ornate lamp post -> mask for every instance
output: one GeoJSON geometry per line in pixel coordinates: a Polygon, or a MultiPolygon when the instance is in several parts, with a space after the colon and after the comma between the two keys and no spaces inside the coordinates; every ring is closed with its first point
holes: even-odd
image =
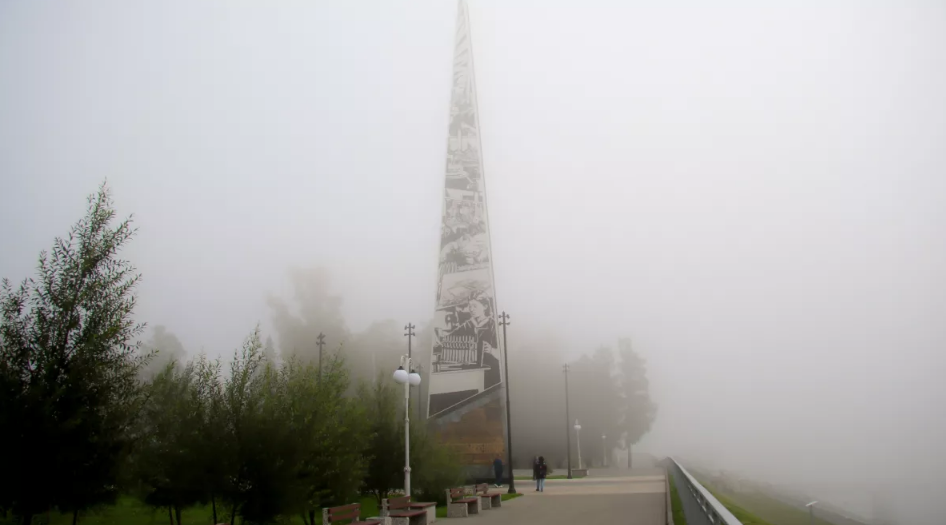
{"type": "Polygon", "coordinates": [[[510,324],[509,319],[510,316],[504,310],[499,317],[501,320],[500,324],[503,329],[503,346],[504,368],[506,403],[507,433],[507,466],[509,474],[509,487],[507,492],[511,495],[516,493],[514,478],[512,457],[511,416],[510,391],[510,380],[508,366],[508,341],[506,333],[506,327],[510,324]]]}
{"type": "Polygon", "coordinates": [[[410,397],[410,387],[420,385],[422,377],[413,370],[410,356],[401,356],[401,366],[394,372],[393,376],[395,381],[404,385],[405,415],[405,448],[404,487],[405,495],[410,496],[411,494],[410,441],[410,431],[409,427],[410,423],[409,411],[410,397]],[[406,372],[410,369],[410,373],[406,372]]]}

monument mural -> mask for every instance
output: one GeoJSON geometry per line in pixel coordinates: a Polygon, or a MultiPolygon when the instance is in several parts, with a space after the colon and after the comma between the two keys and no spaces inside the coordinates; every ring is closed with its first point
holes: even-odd
{"type": "Polygon", "coordinates": [[[428,404],[428,418],[437,429],[441,439],[462,455],[467,465],[488,465],[505,450],[503,381],[498,333],[484,178],[483,174],[467,4],[461,0],[456,30],[451,103],[448,137],[438,281],[428,404]]]}

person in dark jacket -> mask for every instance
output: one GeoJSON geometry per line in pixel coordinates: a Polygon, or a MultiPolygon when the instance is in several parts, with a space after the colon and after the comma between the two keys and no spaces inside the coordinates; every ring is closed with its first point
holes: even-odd
{"type": "Polygon", "coordinates": [[[503,470],[503,463],[501,458],[497,457],[494,461],[493,464],[495,476],[495,486],[500,487],[502,478],[503,470]]]}
{"type": "Polygon", "coordinates": [[[540,456],[538,462],[539,462],[536,473],[537,487],[536,491],[543,492],[544,490],[544,483],[547,475],[548,469],[547,465],[545,461],[544,457],[540,456]]]}

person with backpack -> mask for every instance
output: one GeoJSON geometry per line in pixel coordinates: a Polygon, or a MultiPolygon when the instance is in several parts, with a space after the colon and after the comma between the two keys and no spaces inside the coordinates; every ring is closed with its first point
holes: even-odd
{"type": "Polygon", "coordinates": [[[540,456],[538,460],[538,465],[536,471],[536,476],[537,486],[536,491],[543,492],[544,490],[544,484],[548,471],[548,467],[545,461],[544,457],[540,456]]]}

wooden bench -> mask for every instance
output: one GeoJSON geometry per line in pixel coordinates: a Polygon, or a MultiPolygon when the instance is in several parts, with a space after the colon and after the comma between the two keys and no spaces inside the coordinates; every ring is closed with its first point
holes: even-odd
{"type": "Polygon", "coordinates": [[[501,507],[502,505],[502,492],[490,492],[490,485],[485,483],[475,485],[475,493],[481,500],[481,507],[485,510],[501,507]]]}
{"type": "Polygon", "coordinates": [[[481,509],[481,498],[474,495],[470,497],[467,493],[467,489],[460,487],[445,490],[448,509],[448,517],[452,518],[461,517],[467,517],[471,514],[479,514],[481,509]]]}
{"type": "Polygon", "coordinates": [[[348,505],[322,509],[322,523],[325,525],[346,522],[352,525],[381,525],[384,520],[373,519],[362,521],[360,520],[361,504],[358,503],[348,505]]]}
{"type": "Polygon", "coordinates": [[[395,498],[387,498],[382,500],[381,517],[392,517],[392,525],[426,525],[436,521],[436,502],[412,502],[410,496],[403,496],[395,498]]]}

